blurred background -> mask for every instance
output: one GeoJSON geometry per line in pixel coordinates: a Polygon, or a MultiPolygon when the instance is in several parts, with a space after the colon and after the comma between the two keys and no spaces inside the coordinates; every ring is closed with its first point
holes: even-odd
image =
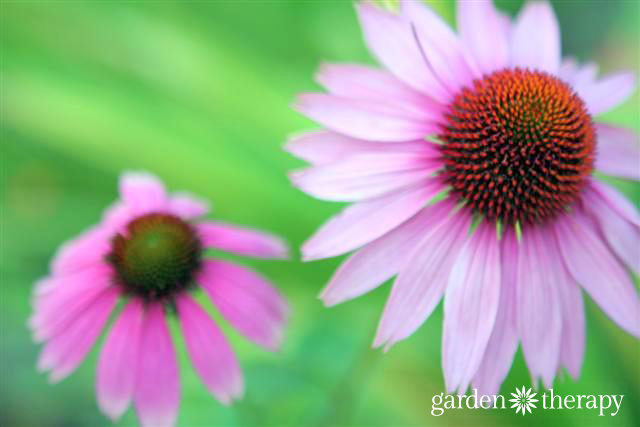
{"type": "MultiPolygon", "coordinates": [[[[290,105],[297,92],[317,90],[312,76],[321,61],[374,62],[365,49],[351,1],[230,1],[44,2],[7,0],[1,3],[1,83],[2,95],[0,323],[1,353],[0,426],[111,426],[98,411],[93,394],[96,348],[73,376],[52,387],[35,368],[39,346],[32,343],[26,324],[33,281],[46,274],[49,261],[59,245],[97,221],[103,209],[116,198],[117,176],[125,169],[146,169],[161,176],[171,190],[186,189],[213,200],[216,218],[269,230],[285,236],[295,248],[342,205],[314,200],[291,187],[285,173],[304,164],[280,150],[288,134],[316,126],[291,110],[290,105]]],[[[175,335],[181,362],[182,400],[178,421],[179,426],[349,426],[500,425],[640,425],[640,349],[636,340],[621,331],[587,300],[588,335],[586,357],[580,381],[559,377],[553,391],[560,394],[624,394],[623,406],[616,417],[600,417],[592,410],[537,410],[524,418],[513,411],[449,410],[440,417],[431,417],[431,398],[444,389],[440,363],[441,307],[417,333],[385,354],[369,347],[389,289],[388,284],[359,299],[327,310],[316,297],[341,259],[312,262],[246,262],[270,277],[290,300],[294,311],[283,350],[277,354],[265,353],[225,328],[245,370],[247,397],[231,408],[223,407],[207,393],[190,366],[181,340],[175,335]]],[[[552,1],[562,28],[564,53],[583,61],[596,60],[604,72],[639,67],[640,10],[637,1],[552,1]]],[[[638,129],[638,92],[628,102],[603,119],[638,129]]],[[[520,350],[501,392],[507,395],[517,386],[531,385],[520,350]]],[[[613,182],[638,204],[640,189],[630,182],[613,182]]],[[[449,0],[432,4],[451,23],[455,7],[449,0]]],[[[512,15],[521,7],[522,1],[497,1],[497,5],[512,15]]],[[[130,427],[138,422],[131,408],[117,425],[130,427]]]]}

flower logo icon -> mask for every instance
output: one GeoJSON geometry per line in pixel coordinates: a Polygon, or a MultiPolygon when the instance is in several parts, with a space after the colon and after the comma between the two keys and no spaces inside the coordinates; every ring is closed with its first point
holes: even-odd
{"type": "Polygon", "coordinates": [[[525,387],[523,385],[522,390],[516,389],[516,393],[511,393],[514,398],[509,401],[514,402],[511,408],[516,408],[516,414],[521,410],[524,417],[525,412],[528,411],[531,413],[531,407],[536,408],[535,402],[538,402],[538,399],[534,399],[537,393],[531,393],[531,389],[525,391],[525,387]]]}

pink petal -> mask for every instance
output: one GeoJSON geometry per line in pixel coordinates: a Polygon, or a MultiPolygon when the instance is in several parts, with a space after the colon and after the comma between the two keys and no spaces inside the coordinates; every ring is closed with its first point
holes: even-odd
{"type": "Polygon", "coordinates": [[[524,356],[532,376],[537,384],[537,378],[542,378],[545,387],[551,388],[558,367],[561,338],[562,317],[560,297],[557,288],[561,286],[563,278],[557,278],[552,270],[553,265],[549,255],[551,244],[548,229],[540,229],[540,225],[523,230],[519,256],[516,294],[517,326],[518,332],[521,338],[524,356]]]}
{"type": "Polygon", "coordinates": [[[243,379],[241,371],[233,351],[220,330],[205,311],[187,294],[182,294],[177,300],[180,323],[191,360],[199,376],[208,389],[221,403],[228,405],[234,400],[240,398],[243,393],[243,379]]]}
{"type": "Polygon", "coordinates": [[[109,287],[93,300],[89,306],[62,331],[51,338],[47,343],[39,358],[38,365],[38,370],[52,370],[49,378],[51,382],[58,382],[73,372],[82,361],[99,335],[116,303],[119,292],[115,287],[109,287]]]}
{"type": "Polygon", "coordinates": [[[288,312],[288,307],[285,301],[272,286],[269,282],[254,272],[227,262],[219,261],[206,261],[197,279],[222,314],[235,328],[249,339],[270,350],[276,350],[280,347],[288,312]]]}
{"type": "Polygon", "coordinates": [[[123,233],[125,230],[128,223],[137,216],[137,215],[131,207],[122,201],[117,201],[106,209],[103,215],[101,225],[108,233],[110,239],[117,233],[123,233]]]}
{"type": "Polygon", "coordinates": [[[180,388],[176,357],[170,334],[166,324],[163,304],[154,302],[147,305],[141,332],[137,364],[129,368],[136,370],[136,380],[134,392],[135,407],[142,427],[169,427],[174,425],[178,412],[180,388]]]}
{"type": "Polygon", "coordinates": [[[510,51],[511,47],[510,46],[511,36],[513,28],[513,24],[512,19],[510,15],[502,11],[496,10],[497,15],[498,19],[497,20],[497,24],[499,27],[498,31],[504,33],[507,37],[509,53],[510,56],[510,51]]]}
{"type": "Polygon", "coordinates": [[[69,326],[73,322],[87,310],[94,302],[112,284],[112,272],[108,266],[98,264],[94,266],[85,268],[74,273],[63,276],[48,277],[41,282],[39,293],[35,295],[33,302],[35,312],[29,320],[29,325],[33,329],[35,341],[43,341],[51,338],[60,333],[64,332],[69,326]]]}
{"type": "Polygon", "coordinates": [[[562,324],[562,333],[560,353],[560,364],[566,368],[573,379],[576,380],[579,376],[584,358],[585,346],[585,316],[582,295],[579,287],[575,281],[569,274],[562,260],[562,255],[557,248],[553,255],[554,259],[558,261],[559,267],[566,271],[558,273],[566,276],[565,282],[560,283],[558,290],[561,298],[562,324]]]}
{"type": "Polygon", "coordinates": [[[195,225],[201,240],[202,245],[206,248],[213,248],[233,253],[239,255],[260,258],[285,259],[289,257],[287,244],[281,239],[273,234],[247,228],[239,227],[219,222],[206,221],[195,225]]]}
{"type": "Polygon", "coordinates": [[[563,61],[558,71],[558,76],[573,87],[573,89],[580,93],[582,89],[594,83],[596,79],[598,71],[598,66],[594,63],[588,63],[584,65],[580,65],[572,58],[563,61]]]}
{"type": "Polygon", "coordinates": [[[442,359],[446,385],[448,392],[458,390],[458,394],[464,394],[481,362],[490,337],[492,333],[500,300],[500,253],[495,229],[493,224],[482,223],[461,249],[452,267],[445,293],[444,306],[443,353],[442,359]]]}
{"type": "Polygon", "coordinates": [[[640,227],[630,222],[623,216],[619,213],[602,197],[600,193],[589,187],[584,191],[584,208],[587,213],[596,220],[602,233],[611,247],[617,255],[629,268],[635,272],[640,272],[640,227]]]}
{"type": "MultiPolygon", "coordinates": [[[[575,379],[579,376],[584,356],[585,346],[585,317],[583,303],[580,288],[568,271],[562,258],[562,254],[555,238],[540,240],[540,246],[546,255],[548,267],[548,276],[556,285],[557,293],[560,303],[560,310],[562,319],[559,361],[562,366],[566,367],[570,375],[575,379]]],[[[552,233],[552,229],[547,229],[552,233]]]]}
{"type": "Polygon", "coordinates": [[[406,261],[406,254],[410,253],[428,231],[437,226],[448,216],[452,207],[450,202],[444,201],[427,207],[400,226],[365,246],[344,262],[336,272],[330,282],[320,295],[326,306],[331,306],[359,296],[373,289],[399,272],[406,261]]]}
{"type": "Polygon", "coordinates": [[[607,247],[594,229],[593,223],[580,212],[574,212],[573,216],[568,216],[556,222],[556,233],[566,266],[573,277],[587,292],[606,314],[622,328],[636,337],[640,337],[640,302],[635,288],[628,274],[607,247]]]}
{"type": "Polygon", "coordinates": [[[515,326],[515,291],[517,284],[518,253],[519,248],[515,233],[511,230],[506,230],[503,237],[500,250],[501,254],[500,300],[494,327],[482,360],[473,380],[473,387],[478,389],[478,395],[497,395],[501,385],[510,370],[518,344],[518,338],[515,326]]]}
{"type": "Polygon", "coordinates": [[[564,291],[562,303],[563,317],[563,327],[561,345],[560,362],[567,370],[572,378],[576,381],[579,377],[584,358],[585,346],[586,326],[582,295],[581,296],[580,289],[577,285],[573,285],[564,291]]]}
{"type": "Polygon", "coordinates": [[[391,144],[367,141],[348,137],[341,134],[329,131],[312,131],[296,135],[289,139],[285,147],[288,152],[310,163],[318,165],[332,163],[357,154],[368,153],[412,153],[419,154],[425,157],[434,158],[440,155],[439,149],[435,144],[425,141],[398,142],[391,144]]]}
{"type": "Polygon", "coordinates": [[[638,134],[630,130],[618,127],[601,124],[596,124],[596,131],[598,139],[596,162],[595,166],[597,170],[609,175],[640,181],[640,146],[638,134]]]}
{"type": "Polygon", "coordinates": [[[559,70],[561,56],[561,42],[559,25],[551,5],[546,1],[529,1],[519,13],[514,26],[511,43],[511,65],[536,70],[542,70],[554,74],[559,70]]]}
{"type": "Polygon", "coordinates": [[[162,182],[154,175],[144,172],[126,172],[121,175],[120,182],[120,193],[123,200],[131,209],[135,215],[142,215],[151,212],[166,209],[168,203],[166,191],[162,182]]]}
{"type": "Polygon", "coordinates": [[[560,77],[572,86],[586,104],[590,113],[594,116],[608,111],[625,101],[634,91],[636,78],[634,72],[623,72],[607,76],[601,79],[597,79],[598,69],[597,65],[593,63],[589,63],[583,66],[578,64],[573,60],[566,60],[560,68],[559,73],[560,77]]]}
{"type": "Polygon", "coordinates": [[[621,72],[613,74],[600,79],[590,84],[584,84],[576,85],[576,89],[582,99],[585,103],[591,115],[596,116],[612,109],[622,103],[635,91],[636,79],[634,72],[621,72]]]}
{"type": "Polygon", "coordinates": [[[323,64],[317,76],[317,80],[334,95],[345,98],[360,100],[366,100],[382,102],[392,105],[415,118],[430,121],[436,121],[440,119],[442,114],[442,106],[423,94],[406,85],[391,74],[386,71],[359,65],[335,64],[323,64]]]}
{"type": "Polygon", "coordinates": [[[350,206],[324,224],[302,247],[303,259],[307,261],[337,256],[353,250],[380,237],[398,226],[411,217],[429,202],[441,189],[440,183],[433,181],[420,183],[413,187],[390,195],[357,203],[350,206]]]}
{"type": "Polygon", "coordinates": [[[138,359],[138,349],[143,318],[143,309],[142,302],[134,297],[126,306],[114,324],[106,339],[98,360],[96,387],[97,400],[101,411],[115,421],[121,417],[128,407],[133,396],[136,377],[135,367],[138,359]]]}
{"type": "Polygon", "coordinates": [[[387,103],[379,101],[356,100],[317,93],[300,94],[295,104],[296,110],[332,130],[356,138],[382,142],[407,141],[419,139],[423,139],[428,135],[437,134],[440,130],[435,123],[417,119],[399,109],[395,109],[387,103]]]}
{"type": "Polygon", "coordinates": [[[509,42],[507,28],[502,22],[502,18],[491,0],[478,0],[474,1],[458,0],[457,5],[457,20],[462,42],[472,53],[476,63],[484,74],[489,74],[494,71],[507,67],[509,59],[509,42]]]}
{"type": "Polygon", "coordinates": [[[439,302],[443,294],[453,262],[451,254],[457,252],[464,241],[470,220],[466,212],[460,211],[454,215],[433,228],[423,235],[420,242],[407,255],[407,260],[393,285],[391,293],[384,310],[374,341],[374,347],[385,345],[386,350],[397,342],[408,337],[425,322],[439,302]]]}
{"type": "Polygon", "coordinates": [[[31,301],[33,306],[37,302],[40,296],[48,294],[53,290],[57,289],[58,283],[52,280],[52,277],[47,277],[40,279],[34,284],[32,296],[31,301]]]}
{"type": "Polygon", "coordinates": [[[402,13],[410,23],[412,32],[419,46],[420,52],[431,71],[436,75],[438,80],[454,94],[472,83],[473,79],[480,77],[480,72],[475,68],[475,64],[466,57],[465,52],[458,38],[448,25],[427,5],[421,1],[407,0],[400,0],[402,13]]]}
{"type": "Polygon", "coordinates": [[[589,184],[589,188],[597,193],[607,204],[628,221],[635,225],[640,227],[640,215],[634,205],[621,193],[615,188],[603,182],[595,180],[591,180],[589,184]]]}
{"type": "Polygon", "coordinates": [[[568,83],[573,84],[572,80],[578,71],[579,67],[577,62],[575,58],[571,57],[566,57],[568,58],[563,59],[558,70],[557,74],[560,78],[568,83]]]}
{"type": "Polygon", "coordinates": [[[573,77],[572,83],[575,87],[579,94],[586,87],[594,83],[597,77],[598,73],[598,64],[591,62],[579,67],[577,71],[573,77]]]}
{"type": "Polygon", "coordinates": [[[73,273],[77,271],[103,262],[105,257],[110,250],[110,244],[109,240],[111,237],[102,227],[95,227],[83,233],[77,237],[63,244],[58,250],[51,263],[51,270],[53,275],[61,275],[73,273]]]}
{"type": "Polygon", "coordinates": [[[409,22],[405,19],[390,12],[377,7],[367,2],[359,2],[356,7],[364,35],[365,41],[369,49],[386,68],[407,84],[445,105],[450,101],[451,95],[448,90],[443,87],[426,64],[416,41],[409,22]]]}
{"type": "Polygon", "coordinates": [[[193,219],[204,215],[208,213],[210,209],[209,203],[204,200],[185,192],[175,192],[170,196],[168,203],[168,208],[170,212],[186,220],[193,219]]]}
{"type": "Polygon", "coordinates": [[[354,155],[332,164],[317,166],[290,174],[292,182],[303,191],[319,199],[335,201],[360,201],[384,195],[402,189],[425,179],[441,166],[441,161],[428,159],[414,153],[365,153],[354,155]]]}

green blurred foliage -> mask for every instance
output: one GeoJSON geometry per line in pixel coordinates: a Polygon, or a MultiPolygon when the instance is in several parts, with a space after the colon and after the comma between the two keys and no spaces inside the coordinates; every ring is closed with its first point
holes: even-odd
{"type": "MultiPolygon", "coordinates": [[[[285,236],[295,248],[341,206],[315,200],[291,188],[285,173],[303,164],[280,150],[289,133],[315,126],[289,108],[296,93],[318,89],[311,77],[321,61],[374,62],[364,47],[351,1],[139,1],[135,2],[3,1],[1,7],[2,144],[0,189],[1,229],[1,361],[0,426],[107,426],[111,423],[99,414],[94,399],[95,349],[74,375],[54,387],[34,369],[39,347],[32,343],[26,326],[32,283],[47,273],[49,259],[61,243],[91,225],[115,198],[117,175],[125,169],[145,169],[160,175],[171,189],[186,189],[213,200],[216,218],[271,230],[285,236]]],[[[589,410],[537,411],[525,418],[510,411],[452,410],[437,418],[431,416],[431,397],[444,389],[440,365],[441,309],[412,337],[385,354],[369,347],[389,288],[388,283],[361,299],[327,310],[316,297],[340,259],[304,264],[297,262],[246,262],[268,275],[291,301],[293,314],[284,349],[277,354],[264,353],[226,328],[246,372],[247,398],[231,408],[220,406],[205,390],[190,367],[177,328],[173,325],[181,362],[182,392],[179,425],[186,426],[356,426],[417,425],[639,425],[640,357],[637,341],[619,330],[589,300],[586,362],[579,382],[560,377],[554,389],[559,394],[625,394],[621,411],[615,418],[599,417],[589,410]]],[[[565,52],[582,60],[596,60],[604,71],[638,67],[639,10],[636,1],[558,1],[553,4],[561,22],[565,52]]],[[[630,102],[605,116],[605,120],[638,128],[638,94],[630,102]]],[[[531,383],[520,352],[501,391],[507,395],[515,387],[531,383]]],[[[455,14],[453,3],[441,0],[433,5],[451,23],[455,14]]],[[[637,184],[615,181],[637,204],[640,200],[637,184]]],[[[514,15],[522,1],[497,0],[498,5],[514,15]]],[[[117,425],[136,425],[133,409],[117,425]]]]}

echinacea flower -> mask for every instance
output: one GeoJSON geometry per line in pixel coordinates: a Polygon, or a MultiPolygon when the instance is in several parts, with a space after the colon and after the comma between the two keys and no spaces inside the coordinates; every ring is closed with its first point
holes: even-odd
{"type": "Polygon", "coordinates": [[[457,6],[458,33],[453,32],[428,6],[419,1],[400,1],[399,12],[387,10],[365,1],[356,5],[366,44],[385,69],[354,65],[323,65],[317,79],[329,92],[300,95],[295,108],[327,129],[295,136],[287,145],[287,150],[312,164],[310,168],[291,174],[294,185],[318,199],[353,203],[321,227],[302,249],[305,261],[327,258],[355,251],[337,271],[320,297],[328,307],[359,296],[396,276],[374,340],[374,346],[387,348],[413,334],[429,317],[442,298],[444,302],[442,357],[446,391],[464,394],[470,385],[486,395],[495,394],[509,371],[519,342],[533,379],[549,388],[561,367],[577,378],[583,361],[585,334],[583,289],[616,324],[637,338],[640,334],[640,303],[630,273],[640,265],[640,218],[634,207],[615,189],[593,177],[593,171],[634,180],[640,180],[640,152],[635,132],[594,121],[595,117],[623,102],[635,89],[635,77],[629,72],[598,78],[595,64],[581,65],[570,59],[561,61],[559,26],[548,2],[528,2],[513,21],[495,9],[490,1],[458,1],[457,6]]]}
{"type": "Polygon", "coordinates": [[[236,357],[221,331],[199,303],[194,300],[194,292],[202,288],[225,319],[243,335],[266,349],[274,350],[279,347],[288,309],[286,302],[266,280],[250,270],[231,262],[205,258],[205,249],[216,249],[243,256],[280,259],[287,257],[287,249],[282,240],[270,234],[221,223],[197,219],[210,210],[204,201],[184,193],[167,194],[163,184],[154,176],[144,173],[124,173],[120,181],[120,200],[107,210],[100,223],[61,247],[52,262],[50,275],[37,283],[33,299],[34,311],[29,323],[36,341],[46,343],[37,364],[39,369],[50,371],[50,381],[59,381],[76,369],[96,340],[120,299],[124,305],[107,335],[98,360],[96,387],[97,402],[101,410],[112,419],[119,419],[133,400],[142,425],[149,427],[172,426],[176,418],[179,404],[179,377],[175,351],[167,324],[167,316],[177,316],[191,361],[207,389],[223,404],[229,404],[243,394],[243,377],[236,357]]]}

